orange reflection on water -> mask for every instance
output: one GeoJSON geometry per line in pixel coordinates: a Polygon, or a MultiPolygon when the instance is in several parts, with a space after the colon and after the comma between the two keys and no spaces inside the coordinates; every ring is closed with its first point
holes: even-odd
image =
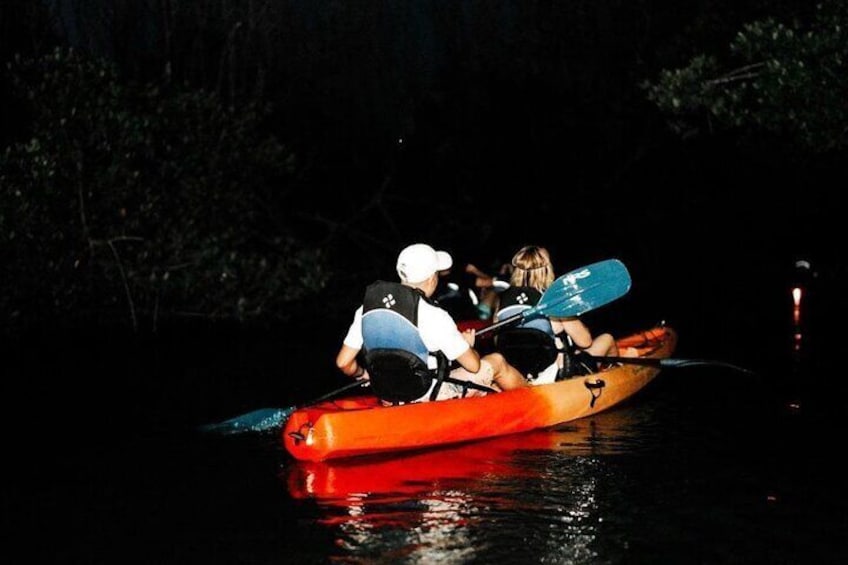
{"type": "Polygon", "coordinates": [[[517,460],[522,452],[542,450],[582,456],[614,453],[629,446],[641,423],[648,415],[638,410],[616,410],[565,424],[553,429],[522,433],[445,448],[428,450],[415,453],[364,457],[322,462],[290,461],[280,474],[293,498],[312,498],[343,505],[353,499],[361,499],[383,494],[398,495],[421,494],[446,488],[453,488],[466,482],[494,476],[502,478],[527,476],[536,472],[517,460]]]}
{"type": "MultiPolygon", "coordinates": [[[[637,409],[620,409],[577,420],[550,430],[541,430],[409,454],[374,456],[324,462],[288,461],[279,474],[292,498],[314,500],[319,511],[315,521],[336,534],[335,544],[348,560],[370,561],[377,555],[403,556],[406,562],[474,561],[484,557],[486,529],[478,526],[505,512],[521,512],[552,535],[547,561],[586,561],[592,554],[598,526],[605,518],[598,505],[598,489],[603,487],[604,470],[601,455],[632,452],[649,433],[654,413],[642,405],[637,409]],[[516,489],[527,489],[517,498],[516,489]]],[[[535,548],[545,555],[546,548],[535,548]]]]}

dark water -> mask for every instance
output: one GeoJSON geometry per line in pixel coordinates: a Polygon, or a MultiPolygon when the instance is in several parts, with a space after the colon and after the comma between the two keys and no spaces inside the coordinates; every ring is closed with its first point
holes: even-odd
{"type": "Polygon", "coordinates": [[[285,406],[313,398],[344,383],[329,367],[335,344],[328,341],[325,351],[313,343],[203,336],[166,347],[125,349],[118,342],[79,340],[77,347],[21,347],[14,352],[15,365],[5,377],[7,477],[3,487],[5,548],[17,561],[44,563],[754,563],[845,563],[847,558],[848,506],[843,455],[840,348],[825,339],[829,308],[802,311],[802,322],[795,326],[788,297],[777,294],[752,316],[681,321],[679,357],[720,357],[758,370],[755,378],[712,367],[668,370],[628,403],[606,413],[547,430],[446,449],[356,463],[304,464],[294,462],[273,436],[210,437],[196,434],[195,426],[264,406],[285,406]],[[309,354],[328,361],[321,378],[302,368],[309,354]]]}

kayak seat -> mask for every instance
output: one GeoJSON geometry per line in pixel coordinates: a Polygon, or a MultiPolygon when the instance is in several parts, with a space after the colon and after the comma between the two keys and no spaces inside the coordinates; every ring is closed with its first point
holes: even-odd
{"type": "MultiPolygon", "coordinates": [[[[469,388],[481,386],[449,377],[450,363],[442,351],[429,351],[421,336],[417,323],[418,305],[423,295],[415,290],[397,283],[378,281],[367,288],[363,301],[362,326],[363,346],[361,352],[364,367],[368,370],[372,390],[377,397],[390,404],[397,404],[428,399],[436,401],[443,382],[449,382],[462,386],[463,397],[469,388]]],[[[481,387],[488,392],[494,390],[487,387],[481,387]]]]}
{"type": "MultiPolygon", "coordinates": [[[[541,316],[522,317],[518,324],[501,330],[494,340],[496,350],[502,354],[510,364],[533,382],[555,362],[558,354],[553,328],[549,319],[541,316]]],[[[495,317],[496,321],[518,316],[526,316],[526,311],[539,301],[541,295],[538,290],[528,287],[512,287],[503,291],[501,306],[495,317]]]]}
{"type": "MultiPolygon", "coordinates": [[[[387,402],[395,404],[419,400],[431,390],[431,399],[435,397],[447,372],[447,362],[442,360],[440,355],[432,354],[423,342],[417,327],[410,319],[388,308],[369,310],[362,316],[363,340],[363,358],[365,367],[368,371],[372,390],[377,397],[387,402]],[[436,358],[435,368],[430,368],[428,361],[432,357],[436,358]]],[[[400,300],[403,296],[399,293],[395,295],[400,300]]]]}
{"type": "Polygon", "coordinates": [[[546,332],[532,327],[517,327],[502,330],[495,338],[495,347],[506,359],[511,365],[524,375],[538,375],[556,361],[558,351],[553,337],[546,332]]]}
{"type": "Polygon", "coordinates": [[[572,341],[567,335],[560,335],[561,339],[567,346],[563,349],[558,349],[554,340],[549,334],[544,331],[527,327],[517,327],[504,330],[495,338],[496,349],[501,352],[509,363],[524,375],[537,376],[555,362],[558,353],[563,352],[563,365],[557,372],[556,380],[558,381],[573,377],[586,375],[598,372],[599,368],[596,361],[589,355],[577,350],[572,341]]]}
{"type": "MultiPolygon", "coordinates": [[[[381,348],[367,351],[365,355],[365,362],[370,378],[370,385],[375,395],[382,400],[394,404],[404,403],[419,399],[426,394],[433,384],[434,379],[440,383],[444,378],[446,372],[444,368],[435,370],[429,369],[427,365],[420,357],[406,350],[391,348],[381,348]]],[[[434,388],[435,394],[439,389],[434,388]]],[[[440,363],[443,367],[446,363],[440,363]]]]}

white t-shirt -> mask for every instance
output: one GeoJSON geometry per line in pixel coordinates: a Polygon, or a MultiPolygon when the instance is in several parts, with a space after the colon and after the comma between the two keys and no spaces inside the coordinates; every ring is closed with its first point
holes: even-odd
{"type": "MultiPolygon", "coordinates": [[[[421,338],[423,342],[429,351],[442,351],[450,361],[455,360],[470,347],[457,327],[455,322],[447,311],[433,305],[422,299],[418,305],[418,326],[421,338]]],[[[344,340],[344,344],[354,349],[362,349],[363,345],[362,328],[362,319],[363,307],[359,306],[355,313],[353,321],[344,340]]],[[[427,367],[432,368],[437,367],[435,358],[430,356],[427,367]]]]}

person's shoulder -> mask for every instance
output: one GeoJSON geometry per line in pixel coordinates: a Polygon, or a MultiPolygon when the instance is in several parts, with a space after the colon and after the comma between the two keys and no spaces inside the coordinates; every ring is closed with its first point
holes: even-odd
{"type": "Polygon", "coordinates": [[[434,319],[443,322],[449,322],[454,325],[457,325],[451,314],[445,309],[438,304],[434,304],[426,300],[421,300],[419,303],[419,320],[423,317],[430,319],[434,319]]]}
{"type": "Polygon", "coordinates": [[[441,313],[445,315],[450,316],[449,312],[443,307],[438,303],[434,303],[433,301],[425,299],[421,299],[419,302],[419,310],[436,313],[436,312],[441,313]]]}

